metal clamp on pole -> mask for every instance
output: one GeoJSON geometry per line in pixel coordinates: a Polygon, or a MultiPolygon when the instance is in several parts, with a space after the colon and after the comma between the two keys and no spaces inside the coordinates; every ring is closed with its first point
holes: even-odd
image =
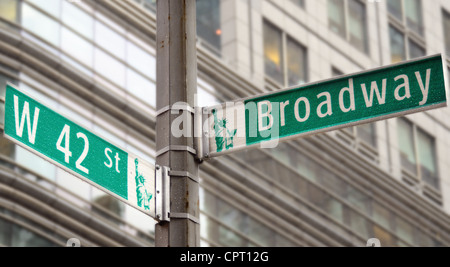
{"type": "Polygon", "coordinates": [[[203,135],[203,108],[199,107],[195,107],[194,120],[194,147],[197,153],[196,154],[197,159],[201,162],[203,161],[203,144],[204,138],[206,138],[207,137],[203,135]]]}
{"type": "Polygon", "coordinates": [[[170,178],[169,174],[170,168],[164,166],[156,165],[155,170],[155,180],[156,194],[155,198],[156,206],[156,219],[160,221],[165,221],[170,222],[170,178]]]}

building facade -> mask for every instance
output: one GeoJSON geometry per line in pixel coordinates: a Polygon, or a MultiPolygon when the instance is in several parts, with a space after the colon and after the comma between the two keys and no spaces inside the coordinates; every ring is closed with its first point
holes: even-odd
{"type": "MultiPolygon", "coordinates": [[[[200,167],[201,246],[364,246],[369,238],[378,238],[383,246],[449,246],[450,242],[450,134],[449,108],[443,108],[281,143],[275,149],[251,149],[204,162],[200,167]]],[[[198,66],[197,106],[205,106],[361,71],[427,55],[442,53],[450,71],[450,0],[197,0],[198,66]]],[[[2,114],[6,82],[10,83],[94,133],[154,164],[155,159],[156,73],[156,0],[0,0],[0,93],[2,114]]],[[[154,220],[0,136],[0,246],[64,246],[69,238],[78,238],[83,246],[154,246],[154,220]]],[[[0,122],[3,129],[4,118],[1,114],[0,122]]]]}

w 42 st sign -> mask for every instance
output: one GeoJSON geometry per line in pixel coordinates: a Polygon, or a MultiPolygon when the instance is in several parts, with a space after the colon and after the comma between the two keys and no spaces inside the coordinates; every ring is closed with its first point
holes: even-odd
{"type": "Polygon", "coordinates": [[[436,55],[376,69],[339,77],[328,80],[251,97],[203,109],[205,119],[204,130],[208,137],[204,154],[205,158],[218,156],[251,146],[259,145],[267,147],[273,147],[280,141],[351,126],[446,106],[447,102],[442,55],[436,55]]]}
{"type": "Polygon", "coordinates": [[[156,219],[167,218],[162,213],[163,176],[167,176],[161,171],[155,171],[155,166],[134,155],[127,152],[112,144],[87,130],[11,86],[7,84],[5,100],[5,124],[4,133],[9,139],[89,183],[112,195],[128,204],[141,210],[156,219]]]}

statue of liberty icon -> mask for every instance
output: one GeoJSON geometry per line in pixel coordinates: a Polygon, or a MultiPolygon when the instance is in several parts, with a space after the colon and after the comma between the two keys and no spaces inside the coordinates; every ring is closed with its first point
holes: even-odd
{"type": "Polygon", "coordinates": [[[136,175],[135,178],[136,184],[136,188],[137,202],[138,206],[143,208],[146,210],[150,210],[150,201],[152,197],[151,193],[147,191],[146,184],[146,179],[138,170],[138,164],[139,162],[137,158],[135,160],[136,172],[135,170],[136,175]]]}
{"type": "Polygon", "coordinates": [[[228,120],[224,119],[219,120],[217,116],[217,111],[213,108],[212,113],[214,117],[214,123],[213,127],[215,131],[215,139],[217,148],[217,152],[219,152],[233,148],[233,144],[234,142],[233,140],[236,134],[237,130],[237,129],[234,130],[230,132],[227,128],[228,120]]]}

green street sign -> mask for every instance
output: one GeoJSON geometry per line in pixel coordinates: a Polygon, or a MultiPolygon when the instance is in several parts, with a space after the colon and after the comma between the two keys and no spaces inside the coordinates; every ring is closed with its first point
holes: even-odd
{"type": "Polygon", "coordinates": [[[155,166],[129,153],[106,141],[21,92],[8,84],[6,88],[5,105],[5,118],[4,133],[7,138],[62,168],[130,205],[156,218],[156,198],[155,171],[155,166]]]}
{"type": "Polygon", "coordinates": [[[436,55],[393,65],[327,80],[247,98],[203,109],[204,124],[203,128],[208,140],[203,143],[205,158],[218,156],[252,146],[259,145],[266,148],[275,147],[280,141],[366,123],[441,107],[445,107],[447,103],[442,55],[436,55]]]}

